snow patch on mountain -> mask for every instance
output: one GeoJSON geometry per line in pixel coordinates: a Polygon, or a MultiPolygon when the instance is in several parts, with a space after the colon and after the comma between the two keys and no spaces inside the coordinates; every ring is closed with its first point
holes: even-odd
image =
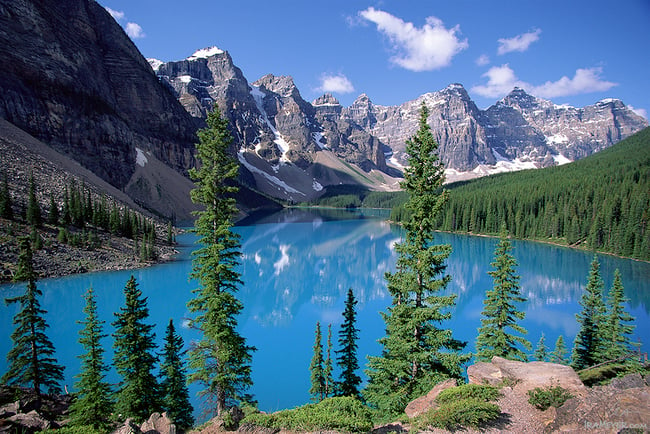
{"type": "Polygon", "coordinates": [[[289,150],[289,145],[277,129],[271,122],[263,106],[263,99],[265,95],[258,86],[250,85],[250,93],[253,97],[258,110],[261,114],[263,120],[268,126],[274,134],[275,138],[274,142],[282,152],[281,162],[288,162],[289,160],[286,155],[289,150]]]}
{"type": "Polygon", "coordinates": [[[215,46],[211,46],[213,47],[209,47],[202,49],[198,50],[192,55],[186,59],[190,61],[199,59],[203,58],[207,58],[216,55],[225,53],[224,52],[224,51],[215,46]]]}
{"type": "Polygon", "coordinates": [[[562,165],[567,164],[572,162],[572,160],[567,158],[561,154],[556,154],[558,155],[553,155],[553,158],[557,165],[562,165]]]}
{"type": "Polygon", "coordinates": [[[259,174],[275,185],[282,189],[288,193],[301,194],[299,195],[305,196],[305,194],[293,188],[283,181],[277,177],[270,174],[255,166],[251,164],[246,160],[244,154],[244,150],[237,153],[238,159],[243,166],[247,168],[250,172],[259,174]]]}
{"type": "Polygon", "coordinates": [[[166,62],[164,62],[158,59],[152,58],[147,58],[147,60],[149,64],[152,68],[154,72],[157,72],[161,65],[162,65],[166,62]]]}
{"type": "Polygon", "coordinates": [[[148,161],[148,160],[144,153],[141,149],[136,147],[135,149],[136,151],[136,164],[140,166],[140,167],[144,167],[148,161]]]}

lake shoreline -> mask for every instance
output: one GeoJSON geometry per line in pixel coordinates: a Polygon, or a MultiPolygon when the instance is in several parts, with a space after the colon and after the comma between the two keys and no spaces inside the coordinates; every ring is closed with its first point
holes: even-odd
{"type": "MultiPolygon", "coordinates": [[[[71,245],[57,240],[58,228],[46,224],[38,231],[42,241],[42,248],[33,251],[33,265],[39,279],[63,277],[92,272],[105,271],[134,270],[145,268],[158,264],[173,261],[179,252],[175,245],[168,245],[160,240],[160,233],[155,244],[157,254],[154,260],[141,261],[135,240],[116,236],[103,232],[98,232],[99,246],[92,248],[71,245]]],[[[11,283],[16,269],[19,252],[17,240],[23,236],[29,236],[29,227],[15,223],[4,225],[1,235],[3,248],[0,252],[0,285],[11,283]]]]}

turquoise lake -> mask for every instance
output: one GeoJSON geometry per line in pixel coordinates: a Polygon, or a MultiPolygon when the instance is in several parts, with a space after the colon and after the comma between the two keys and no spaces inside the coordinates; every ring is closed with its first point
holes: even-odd
{"type": "MultiPolygon", "coordinates": [[[[347,291],[351,287],[358,301],[359,361],[364,367],[366,355],[379,355],[381,349],[376,342],[384,333],[384,324],[379,312],[384,311],[391,302],[385,286],[384,273],[395,268],[394,244],[400,240],[402,229],[385,221],[386,213],[377,211],[346,212],[293,209],[255,219],[247,219],[234,229],[241,235],[243,257],[240,269],[244,283],[238,295],[246,307],[239,319],[241,333],[256,349],[253,362],[253,393],[264,411],[289,408],[309,402],[309,370],[316,321],[320,321],[326,335],[327,325],[332,324],[334,349],[347,291]]],[[[133,271],[103,272],[40,280],[36,283],[43,292],[42,307],[48,311],[46,318],[58,361],[66,367],[65,383],[71,391],[79,368],[78,320],[83,319],[83,294],[92,285],[97,296],[99,316],[105,321],[104,332],[111,335],[114,315],[124,303],[123,288],[132,273],[148,301],[150,313],[149,323],[155,324],[156,337],[160,346],[168,319],[173,319],[187,347],[197,334],[183,326],[188,314],[186,303],[197,283],[188,280],[194,238],[189,233],[178,237],[180,253],[175,261],[133,271]]],[[[522,325],[529,330],[528,338],[534,347],[543,331],[550,348],[561,333],[570,349],[577,330],[575,317],[594,253],[532,242],[512,241],[522,292],[529,301],[521,307],[527,311],[522,325]]],[[[453,278],[448,290],[458,295],[454,319],[445,325],[454,330],[455,337],[468,341],[467,351],[472,351],[483,305],[484,291],[493,287],[489,272],[497,240],[492,238],[446,234],[436,235],[436,243],[451,243],[453,251],[447,262],[447,271],[453,278]]],[[[650,348],[650,264],[599,254],[602,276],[608,291],[616,268],[620,269],[629,304],[627,309],[636,319],[635,341],[641,340],[646,353],[650,348]]],[[[18,308],[0,303],[0,374],[6,370],[5,356],[11,347],[12,319],[18,308]]],[[[24,285],[0,285],[0,295],[6,298],[22,293],[24,285]]],[[[200,415],[201,405],[194,397],[197,387],[190,387],[196,414],[200,415]]],[[[113,339],[109,336],[102,341],[110,348],[113,339]]],[[[116,374],[111,371],[109,381],[118,382],[116,374]]],[[[108,348],[106,362],[112,359],[112,350],[108,348]]]]}

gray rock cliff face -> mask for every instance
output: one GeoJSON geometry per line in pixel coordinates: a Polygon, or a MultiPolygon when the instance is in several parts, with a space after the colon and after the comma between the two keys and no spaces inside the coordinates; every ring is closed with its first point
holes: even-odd
{"type": "Polygon", "coordinates": [[[201,50],[183,61],[163,63],[154,59],[149,60],[159,78],[171,88],[180,102],[200,124],[212,107],[217,104],[230,121],[235,141],[234,148],[252,151],[272,165],[277,165],[282,161],[291,162],[301,169],[306,170],[314,163],[315,153],[322,149],[327,148],[340,158],[357,165],[366,171],[373,169],[385,170],[384,147],[379,140],[347,118],[341,118],[341,110],[333,107],[343,108],[331,95],[322,97],[322,101],[311,104],[303,99],[291,77],[268,74],[254,82],[249,84],[226,51],[212,47],[201,50]]]}
{"type": "Polygon", "coordinates": [[[0,63],[2,70],[0,85],[0,116],[60,152],[74,159],[119,189],[137,194],[140,202],[166,215],[170,209],[158,209],[161,197],[151,199],[152,190],[156,194],[156,185],[147,185],[138,174],[137,149],[162,163],[167,170],[183,173],[193,164],[193,144],[195,140],[195,125],[192,119],[169,91],[162,86],[146,61],[122,29],[101,5],[92,0],[0,0],[0,63]]]}

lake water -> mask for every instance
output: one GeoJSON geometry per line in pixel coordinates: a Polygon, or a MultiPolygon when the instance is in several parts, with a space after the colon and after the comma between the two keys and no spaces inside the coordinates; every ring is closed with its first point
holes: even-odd
{"type": "MultiPolygon", "coordinates": [[[[253,362],[253,392],[262,410],[271,411],[301,405],[309,401],[309,370],[316,321],[320,321],[326,335],[327,324],[332,324],[335,349],[347,290],[352,288],[358,301],[359,361],[364,367],[366,355],[379,355],[381,349],[376,342],[384,333],[384,324],[379,313],[391,303],[385,286],[384,273],[395,268],[394,244],[400,240],[402,229],[385,222],[385,213],[373,211],[361,212],[286,210],[276,214],[242,222],[235,230],[241,234],[243,256],[241,270],[244,283],[238,295],[246,307],[239,319],[241,333],[256,349],[253,362]]],[[[176,261],[134,271],[104,272],[41,280],[36,284],[44,292],[40,303],[48,312],[49,335],[55,346],[59,362],[66,366],[65,383],[71,389],[79,369],[78,320],[83,319],[83,294],[92,285],[97,296],[99,316],[105,321],[104,331],[110,335],[114,316],[124,302],[123,288],[132,273],[148,301],[150,312],[149,323],[154,323],[157,340],[161,345],[168,320],[173,319],[186,344],[198,336],[182,325],[189,314],[185,305],[197,283],[188,280],[191,265],[192,235],[186,234],[178,237],[181,253],[176,261]]],[[[526,318],[522,324],[529,332],[528,338],[535,346],[543,330],[550,348],[561,333],[570,350],[577,328],[575,317],[593,253],[531,242],[513,241],[522,291],[529,301],[525,304],[526,318]]],[[[447,262],[447,271],[453,278],[448,290],[459,295],[453,321],[448,323],[456,337],[468,341],[468,351],[472,351],[483,305],[484,292],[493,286],[488,274],[497,239],[438,233],[436,243],[451,243],[453,252],[447,262]]],[[[635,340],[642,340],[644,352],[650,349],[650,264],[600,255],[601,271],[607,290],[611,285],[615,268],[620,269],[629,303],[628,310],[636,319],[635,340]]],[[[5,356],[11,345],[12,319],[18,307],[0,303],[0,373],[7,371],[5,356]]],[[[0,296],[11,297],[22,293],[25,285],[2,285],[0,296]]],[[[109,347],[105,359],[110,362],[113,353],[109,347]]],[[[117,382],[117,375],[111,371],[109,381],[117,382]]],[[[113,345],[110,336],[103,341],[106,346],[113,345]]],[[[191,387],[192,396],[198,390],[191,387]]],[[[194,400],[197,410],[201,404],[194,400]]]]}

